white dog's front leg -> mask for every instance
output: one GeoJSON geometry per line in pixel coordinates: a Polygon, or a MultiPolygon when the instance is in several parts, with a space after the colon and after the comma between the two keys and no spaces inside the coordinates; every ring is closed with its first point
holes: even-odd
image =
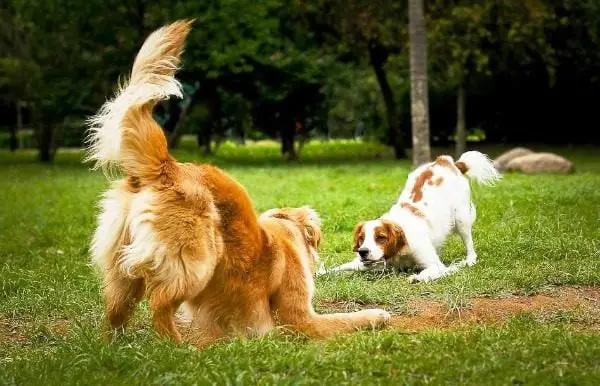
{"type": "Polygon", "coordinates": [[[425,269],[418,274],[414,274],[408,277],[408,283],[427,282],[432,281],[438,279],[443,276],[447,274],[445,268],[434,267],[430,267],[425,269]]]}
{"type": "Polygon", "coordinates": [[[320,276],[326,274],[327,272],[327,270],[323,262],[320,262],[319,265],[319,267],[316,273],[316,276],[320,276]]]}
{"type": "Polygon", "coordinates": [[[422,243],[424,244],[414,247],[413,248],[413,255],[417,263],[425,268],[417,274],[412,275],[407,278],[410,283],[425,282],[429,282],[456,271],[458,269],[448,269],[441,261],[434,247],[429,243],[422,243]]]}
{"type": "Polygon", "coordinates": [[[371,269],[365,265],[360,259],[361,258],[357,258],[350,262],[341,265],[336,267],[329,270],[325,270],[325,272],[319,271],[317,275],[319,276],[328,273],[333,273],[345,271],[365,271],[371,269]]]}

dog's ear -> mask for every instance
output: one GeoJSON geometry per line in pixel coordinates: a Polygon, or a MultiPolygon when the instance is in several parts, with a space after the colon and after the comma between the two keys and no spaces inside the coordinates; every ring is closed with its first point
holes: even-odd
{"type": "Polygon", "coordinates": [[[353,240],[353,251],[357,251],[360,246],[362,242],[361,237],[364,227],[365,222],[361,222],[356,225],[354,229],[353,240]]]}
{"type": "Polygon", "coordinates": [[[322,227],[322,221],[319,215],[316,210],[306,205],[300,208],[308,218],[309,221],[318,227],[322,227]]]}
{"type": "Polygon", "coordinates": [[[294,222],[300,229],[308,244],[314,248],[317,249],[322,239],[321,224],[321,220],[317,212],[313,209],[307,206],[304,206],[300,208],[278,208],[269,210],[261,215],[268,217],[287,220],[294,222]]]}
{"type": "Polygon", "coordinates": [[[388,238],[386,243],[384,247],[384,255],[388,257],[392,257],[397,255],[407,244],[406,238],[404,233],[401,227],[395,223],[385,220],[382,223],[386,230],[388,238]]]}
{"type": "Polygon", "coordinates": [[[319,246],[322,238],[322,234],[320,228],[312,226],[306,226],[305,229],[305,237],[307,241],[313,248],[318,249],[319,246]]]}
{"type": "Polygon", "coordinates": [[[292,220],[291,215],[290,217],[287,213],[281,212],[275,212],[270,216],[272,217],[281,219],[292,220]]]}
{"type": "Polygon", "coordinates": [[[270,209],[266,211],[259,216],[262,218],[275,218],[289,220],[293,220],[293,219],[286,208],[273,208],[275,209],[270,209]]]}
{"type": "Polygon", "coordinates": [[[322,237],[321,224],[321,220],[317,212],[313,209],[307,206],[304,206],[298,209],[297,221],[304,227],[304,234],[307,241],[312,247],[316,249],[319,247],[322,237]]]}

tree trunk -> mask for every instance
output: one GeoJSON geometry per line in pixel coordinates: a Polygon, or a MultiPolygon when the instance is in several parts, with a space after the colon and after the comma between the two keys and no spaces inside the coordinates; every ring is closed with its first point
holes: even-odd
{"type": "Polygon", "coordinates": [[[54,158],[55,154],[54,141],[54,125],[45,122],[41,124],[39,135],[38,138],[39,160],[42,162],[52,162],[54,158]]]}
{"type": "Polygon", "coordinates": [[[17,99],[16,104],[16,120],[17,118],[16,126],[11,125],[10,134],[10,148],[13,153],[18,147],[18,133],[22,133],[21,132],[23,128],[22,122],[22,118],[21,101],[17,99]]]}
{"type": "Polygon", "coordinates": [[[163,127],[168,134],[168,144],[169,148],[177,148],[184,133],[182,129],[186,118],[200,100],[200,90],[198,89],[190,95],[188,102],[183,104],[183,107],[180,107],[176,100],[172,101],[169,106],[170,114],[169,118],[163,127]]]}
{"type": "Polygon", "coordinates": [[[240,137],[239,141],[240,145],[246,146],[246,135],[247,137],[246,130],[245,122],[246,121],[242,120],[239,125],[239,133],[240,137]]]}
{"type": "MultiPolygon", "coordinates": [[[[205,154],[210,155],[214,154],[219,148],[220,144],[216,143],[214,151],[211,148],[211,143],[212,139],[213,129],[217,136],[222,135],[222,120],[221,101],[219,96],[216,92],[213,101],[212,99],[211,108],[212,124],[210,128],[207,132],[205,143],[205,154]]],[[[220,140],[217,137],[217,142],[220,140]]]]}
{"type": "Polygon", "coordinates": [[[204,147],[204,151],[205,155],[212,155],[211,143],[212,137],[212,127],[209,125],[197,132],[197,143],[199,147],[204,147]]]}
{"type": "Polygon", "coordinates": [[[455,155],[457,159],[466,151],[467,145],[466,121],[465,110],[465,106],[466,102],[465,97],[465,90],[463,84],[461,83],[458,88],[457,95],[457,113],[456,136],[456,148],[455,155]]]}
{"type": "MultiPolygon", "coordinates": [[[[214,132],[217,136],[222,135],[222,105],[218,89],[218,84],[212,80],[207,80],[204,86],[196,91],[195,95],[202,95],[207,101],[212,124],[201,130],[200,134],[203,138],[202,143],[204,147],[204,151],[206,155],[211,155],[214,153],[211,147],[211,143],[214,132]]],[[[218,151],[218,146],[214,149],[218,151]]]]}
{"type": "Polygon", "coordinates": [[[166,112],[169,116],[165,123],[163,124],[163,128],[166,134],[169,136],[174,132],[178,122],[181,116],[181,108],[179,105],[180,100],[175,98],[171,98],[166,104],[167,108],[166,107],[166,112]]]}
{"type": "MultiPolygon", "coordinates": [[[[224,136],[220,134],[219,134],[216,137],[214,148],[212,151],[212,154],[217,154],[219,150],[220,147],[225,140],[224,136]]],[[[221,132],[221,128],[219,128],[219,133],[220,133],[221,132]]]]}
{"type": "Polygon", "coordinates": [[[295,147],[295,139],[296,135],[295,121],[290,117],[286,115],[282,120],[281,127],[283,128],[281,132],[282,148],[282,154],[287,154],[288,160],[293,161],[297,160],[298,158],[295,147]]]}
{"type": "Polygon", "coordinates": [[[146,0],[138,0],[136,5],[136,9],[134,10],[135,14],[138,36],[139,34],[139,41],[143,41],[147,36],[147,29],[145,24],[146,0]]]}
{"type": "MultiPolygon", "coordinates": [[[[185,104],[183,108],[176,108],[176,111],[173,111],[173,113],[178,115],[177,121],[173,124],[170,117],[168,123],[173,126],[168,127],[172,130],[168,136],[168,148],[174,149],[178,147],[180,143],[181,138],[184,133],[182,129],[185,118],[190,107],[192,103],[191,100],[189,103],[185,104]]],[[[165,126],[166,131],[167,130],[165,126]]]]}
{"type": "Polygon", "coordinates": [[[213,152],[211,147],[212,135],[212,126],[207,128],[203,132],[203,138],[204,154],[207,155],[213,155],[213,152]]]}
{"type": "Polygon", "coordinates": [[[423,0],[409,0],[409,21],[410,55],[411,91],[412,145],[413,143],[413,166],[417,166],[430,161],[431,157],[430,144],[428,101],[427,55],[427,48],[426,33],[423,10],[423,0]]]}
{"type": "Polygon", "coordinates": [[[281,102],[281,103],[278,107],[279,111],[279,115],[275,120],[275,124],[279,131],[281,139],[281,155],[287,155],[288,160],[293,161],[298,159],[295,147],[296,131],[296,121],[294,111],[294,101],[288,99],[281,102]]]}
{"type": "Polygon", "coordinates": [[[393,146],[396,159],[403,159],[407,158],[406,152],[404,147],[398,114],[393,92],[389,84],[384,67],[388,55],[386,51],[382,48],[373,43],[369,43],[369,51],[370,61],[374,69],[377,80],[380,87],[386,108],[386,112],[388,124],[390,142],[393,146]]]}
{"type": "Polygon", "coordinates": [[[301,135],[303,136],[300,136],[297,152],[298,157],[301,153],[307,140],[307,136],[301,135]]]}

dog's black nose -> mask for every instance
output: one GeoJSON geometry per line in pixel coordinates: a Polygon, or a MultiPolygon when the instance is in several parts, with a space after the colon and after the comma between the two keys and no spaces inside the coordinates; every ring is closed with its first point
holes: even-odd
{"type": "Polygon", "coordinates": [[[363,259],[367,258],[369,254],[369,249],[367,248],[359,248],[357,251],[360,257],[363,259]]]}

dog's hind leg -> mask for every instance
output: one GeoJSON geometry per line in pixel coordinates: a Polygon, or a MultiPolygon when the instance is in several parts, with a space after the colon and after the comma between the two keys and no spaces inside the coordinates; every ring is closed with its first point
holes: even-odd
{"type": "Polygon", "coordinates": [[[227,337],[227,333],[220,326],[218,317],[219,307],[215,307],[215,304],[205,302],[201,301],[199,306],[190,302],[183,303],[184,315],[188,319],[180,324],[184,333],[184,340],[200,349],[203,349],[227,337]]]}
{"type": "Polygon", "coordinates": [[[457,209],[455,214],[456,222],[456,229],[464,243],[466,250],[466,257],[464,263],[469,266],[476,264],[477,260],[477,255],[475,251],[472,235],[472,226],[476,218],[476,210],[474,205],[472,203],[468,206],[457,209]]]}
{"type": "Polygon", "coordinates": [[[386,324],[390,318],[389,312],[379,309],[371,309],[348,313],[340,313],[319,315],[313,310],[311,302],[314,285],[313,279],[308,270],[299,261],[288,264],[280,287],[272,299],[272,310],[276,315],[281,324],[298,333],[315,338],[325,338],[342,333],[349,333],[361,328],[377,327],[386,324]]]}
{"type": "Polygon", "coordinates": [[[174,288],[171,288],[167,285],[161,285],[153,290],[150,302],[150,306],[153,316],[153,327],[158,334],[169,337],[177,343],[181,343],[181,336],[176,325],[174,315],[184,299],[184,294],[174,288]]]}
{"type": "Polygon", "coordinates": [[[115,184],[114,188],[107,191],[100,204],[101,209],[98,219],[98,225],[94,234],[93,241],[90,249],[93,263],[100,268],[104,277],[104,283],[105,313],[111,328],[120,328],[127,323],[136,305],[143,298],[145,286],[143,279],[128,277],[121,268],[119,261],[122,257],[121,251],[124,244],[130,243],[130,234],[125,224],[129,209],[132,194],[127,181],[123,180],[115,184]]]}
{"type": "Polygon", "coordinates": [[[197,294],[203,289],[210,279],[210,275],[212,271],[207,272],[206,268],[201,266],[194,267],[188,266],[187,269],[197,269],[203,272],[208,273],[203,281],[199,282],[187,277],[175,278],[171,281],[163,281],[158,284],[153,284],[152,291],[150,298],[150,308],[153,315],[153,326],[157,333],[163,336],[169,337],[178,344],[182,341],[181,335],[178,330],[176,325],[175,316],[176,312],[184,301],[188,300],[197,294]]]}
{"type": "Polygon", "coordinates": [[[318,272],[317,276],[319,276],[330,273],[334,273],[346,271],[366,271],[371,268],[367,266],[358,258],[354,260],[331,269],[325,269],[319,272],[318,272]]]}
{"type": "Polygon", "coordinates": [[[122,328],[129,320],[136,306],[144,296],[145,288],[145,284],[143,279],[133,279],[125,277],[116,267],[107,272],[106,280],[104,289],[105,305],[105,313],[110,327],[114,329],[122,328]]]}
{"type": "Polygon", "coordinates": [[[169,337],[178,343],[182,340],[175,322],[175,313],[183,302],[191,299],[199,294],[206,286],[212,277],[217,260],[214,256],[214,250],[207,246],[196,249],[183,247],[179,253],[168,256],[160,266],[156,268],[155,273],[148,285],[150,293],[150,308],[153,315],[153,326],[160,335],[169,337]]]}

